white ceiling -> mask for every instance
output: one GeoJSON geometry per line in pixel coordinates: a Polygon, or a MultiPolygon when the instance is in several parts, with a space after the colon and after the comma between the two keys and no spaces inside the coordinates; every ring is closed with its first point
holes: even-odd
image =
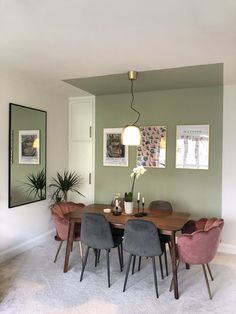
{"type": "Polygon", "coordinates": [[[67,79],[122,73],[132,69],[139,71],[144,71],[203,64],[218,63],[224,63],[224,84],[231,84],[236,83],[236,0],[230,0],[96,0],[0,0],[0,70],[24,72],[37,82],[41,82],[62,93],[66,93],[72,96],[81,92],[75,88],[61,81],[67,79]]]}

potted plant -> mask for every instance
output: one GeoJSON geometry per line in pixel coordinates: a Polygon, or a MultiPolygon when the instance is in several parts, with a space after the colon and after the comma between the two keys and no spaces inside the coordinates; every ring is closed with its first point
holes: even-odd
{"type": "Polygon", "coordinates": [[[35,174],[30,174],[26,177],[28,181],[23,183],[26,185],[26,192],[28,192],[28,195],[34,195],[34,197],[39,199],[42,200],[46,198],[46,176],[45,171],[43,168],[42,170],[35,174]]]}
{"type": "Polygon", "coordinates": [[[63,174],[61,175],[58,171],[56,177],[57,178],[52,178],[53,184],[52,182],[49,186],[50,188],[54,188],[55,190],[51,196],[52,200],[55,202],[67,202],[68,196],[68,192],[71,192],[76,193],[82,196],[84,196],[78,189],[80,185],[82,180],[80,175],[75,172],[73,172],[65,170],[63,174]]]}
{"type": "Polygon", "coordinates": [[[129,192],[125,192],[124,198],[124,202],[125,212],[128,214],[132,214],[133,210],[133,198],[134,186],[136,178],[138,179],[140,175],[144,174],[146,171],[146,170],[143,166],[139,166],[135,168],[134,168],[130,176],[133,178],[131,189],[131,191],[129,192]]]}

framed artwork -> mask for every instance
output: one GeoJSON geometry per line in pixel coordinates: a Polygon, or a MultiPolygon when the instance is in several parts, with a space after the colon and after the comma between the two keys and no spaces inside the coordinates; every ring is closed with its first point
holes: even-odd
{"type": "Polygon", "coordinates": [[[209,125],[177,125],[176,134],[176,168],[195,169],[203,169],[207,170],[209,166],[209,125]]]}
{"type": "Polygon", "coordinates": [[[103,132],[103,165],[106,166],[123,166],[128,167],[128,146],[122,145],[121,140],[121,138],[122,128],[105,128],[103,132]]]}
{"type": "Polygon", "coordinates": [[[39,130],[20,130],[19,133],[19,164],[39,164],[40,144],[39,136],[40,132],[39,130]]]}
{"type": "Polygon", "coordinates": [[[141,127],[141,145],[137,147],[137,166],[151,167],[154,168],[166,168],[166,140],[167,126],[148,126],[146,127],[141,127]]]}

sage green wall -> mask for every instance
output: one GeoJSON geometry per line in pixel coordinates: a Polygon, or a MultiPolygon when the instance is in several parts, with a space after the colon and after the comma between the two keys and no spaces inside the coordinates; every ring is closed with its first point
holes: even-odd
{"type": "MultiPolygon", "coordinates": [[[[135,188],[135,193],[140,192],[145,198],[147,206],[151,200],[159,199],[171,201],[175,210],[182,211],[190,211],[195,216],[221,216],[221,192],[222,170],[222,125],[223,103],[223,88],[220,86],[210,87],[182,89],[135,93],[135,105],[141,114],[139,125],[144,126],[167,125],[167,169],[157,169],[147,168],[147,172],[136,181],[135,188]],[[209,170],[199,170],[175,169],[175,149],[176,125],[183,124],[210,124],[210,145],[209,170]]],[[[136,147],[129,147],[129,167],[113,167],[103,166],[103,128],[119,128],[134,121],[137,117],[130,109],[130,94],[119,94],[117,95],[106,95],[96,97],[96,136],[95,159],[95,202],[100,203],[109,203],[116,191],[123,193],[131,189],[131,181],[130,174],[136,165],[136,147]]]]}

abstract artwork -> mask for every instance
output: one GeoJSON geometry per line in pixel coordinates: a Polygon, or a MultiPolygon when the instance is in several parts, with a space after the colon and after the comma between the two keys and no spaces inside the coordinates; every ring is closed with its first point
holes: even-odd
{"type": "Polygon", "coordinates": [[[154,168],[166,168],[166,140],[167,126],[147,126],[145,127],[141,127],[141,145],[137,147],[137,166],[151,167],[154,168]]]}

